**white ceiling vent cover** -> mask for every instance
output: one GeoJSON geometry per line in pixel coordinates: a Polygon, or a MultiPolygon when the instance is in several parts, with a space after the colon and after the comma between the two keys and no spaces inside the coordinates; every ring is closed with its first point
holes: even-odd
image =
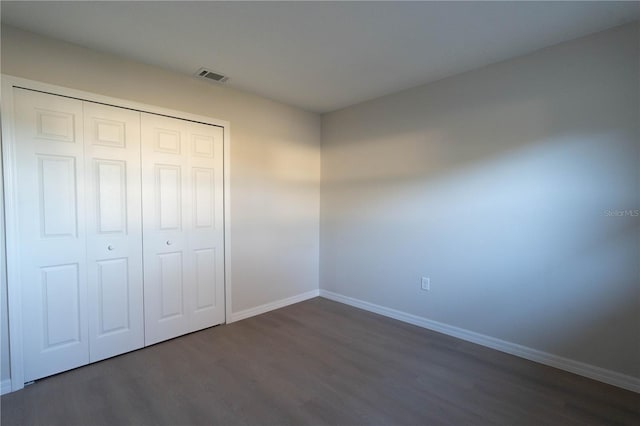
{"type": "Polygon", "coordinates": [[[223,83],[230,79],[226,76],[203,67],[198,70],[195,75],[200,78],[216,82],[223,83]]]}

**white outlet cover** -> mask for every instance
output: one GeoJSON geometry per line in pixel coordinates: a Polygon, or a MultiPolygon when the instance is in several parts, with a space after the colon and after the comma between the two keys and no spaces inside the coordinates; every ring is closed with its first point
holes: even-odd
{"type": "Polygon", "coordinates": [[[428,277],[422,277],[421,280],[421,289],[427,291],[431,290],[430,289],[430,278],[428,277]]]}

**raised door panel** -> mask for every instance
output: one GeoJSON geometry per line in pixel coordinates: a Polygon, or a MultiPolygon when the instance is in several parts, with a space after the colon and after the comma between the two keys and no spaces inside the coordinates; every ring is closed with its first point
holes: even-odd
{"type": "Polygon", "coordinates": [[[159,230],[165,230],[179,231],[182,226],[182,222],[181,218],[182,214],[182,183],[182,169],[180,165],[175,165],[155,164],[155,184],[154,184],[156,204],[154,208],[158,219],[159,230]]]}
{"type": "Polygon", "coordinates": [[[192,175],[193,201],[194,228],[200,228],[209,229],[215,226],[215,218],[216,214],[215,203],[215,180],[214,169],[204,168],[192,168],[192,175]]]}
{"type": "Polygon", "coordinates": [[[82,323],[80,317],[80,302],[79,298],[80,288],[79,271],[78,264],[61,265],[41,267],[42,314],[42,322],[44,331],[43,350],[48,351],[64,346],[76,345],[80,343],[82,323]]]}
{"type": "Polygon", "coordinates": [[[123,235],[127,234],[127,191],[127,174],[126,161],[98,159],[93,159],[93,168],[95,175],[96,207],[95,205],[97,227],[96,232],[100,234],[110,234],[115,233],[123,235]]]}
{"type": "Polygon", "coordinates": [[[34,380],[88,363],[89,359],[86,277],[85,230],[85,177],[82,120],[82,101],[16,88],[15,93],[15,126],[18,197],[20,277],[22,292],[23,338],[25,381],[34,380]]]}
{"type": "Polygon", "coordinates": [[[195,259],[195,273],[196,295],[195,312],[215,307],[217,303],[216,296],[216,248],[210,249],[202,249],[194,251],[195,259]]]}
{"type": "Polygon", "coordinates": [[[142,113],[142,164],[144,235],[144,293],[145,315],[145,344],[148,345],[184,334],[189,332],[189,311],[192,289],[192,275],[186,235],[191,225],[190,209],[191,197],[188,170],[187,137],[182,120],[142,113]]]}
{"type": "Polygon", "coordinates": [[[89,188],[87,215],[87,245],[90,353],[90,358],[93,362],[142,347],[144,343],[142,244],[140,158],[140,113],[116,107],[84,102],[85,163],[89,188]]]}
{"type": "Polygon", "coordinates": [[[117,258],[115,259],[101,260],[97,262],[97,303],[98,325],[96,334],[98,338],[104,337],[116,333],[125,332],[131,330],[131,316],[129,310],[131,306],[129,271],[129,263],[127,258],[117,258]]]}
{"type": "Polygon", "coordinates": [[[164,321],[179,317],[185,316],[184,301],[183,261],[182,252],[171,252],[158,254],[160,291],[159,297],[160,305],[160,321],[164,321]]]}
{"type": "Polygon", "coordinates": [[[75,121],[77,117],[74,113],[70,113],[58,110],[35,107],[36,117],[36,137],[47,140],[76,143],[75,121]]]}
{"type": "Polygon", "coordinates": [[[59,156],[36,154],[37,159],[38,187],[40,226],[42,238],[69,237],[74,239],[77,235],[77,223],[78,205],[76,195],[76,158],[72,156],[59,156]]]}

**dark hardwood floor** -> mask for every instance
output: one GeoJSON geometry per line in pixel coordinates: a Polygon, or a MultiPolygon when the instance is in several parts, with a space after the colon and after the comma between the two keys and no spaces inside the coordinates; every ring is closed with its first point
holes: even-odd
{"type": "Polygon", "coordinates": [[[48,378],[1,398],[2,425],[316,425],[326,424],[345,425],[567,425],[612,424],[640,425],[640,395],[453,338],[320,298],[317,298],[239,322],[212,328],[48,378]]]}

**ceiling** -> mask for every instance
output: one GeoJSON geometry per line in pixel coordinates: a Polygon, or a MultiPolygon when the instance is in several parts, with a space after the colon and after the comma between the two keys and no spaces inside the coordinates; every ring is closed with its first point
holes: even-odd
{"type": "Polygon", "coordinates": [[[99,2],[92,1],[56,2],[1,2],[2,23],[178,72],[192,74],[202,65],[229,76],[227,85],[252,92],[315,112],[326,112],[476,68],[640,18],[640,2],[223,2],[163,2],[159,1],[99,2]]]}

